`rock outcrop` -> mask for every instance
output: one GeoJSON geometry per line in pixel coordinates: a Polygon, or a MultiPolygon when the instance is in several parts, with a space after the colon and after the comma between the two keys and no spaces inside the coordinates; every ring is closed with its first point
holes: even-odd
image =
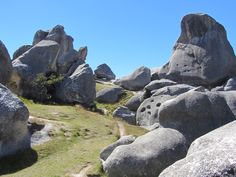
{"type": "Polygon", "coordinates": [[[95,82],[93,78],[93,72],[91,68],[86,64],[82,64],[84,65],[81,65],[76,69],[72,75],[67,78],[66,78],[61,82],[56,90],[56,98],[65,103],[78,103],[83,104],[86,106],[91,106],[96,97],[95,82]]]}
{"type": "Polygon", "coordinates": [[[128,90],[138,91],[143,89],[149,82],[150,84],[151,78],[151,72],[149,68],[142,66],[144,67],[141,67],[136,70],[131,74],[115,81],[114,83],[128,90]]]}
{"type": "Polygon", "coordinates": [[[111,69],[107,64],[102,64],[100,65],[94,70],[95,76],[97,79],[112,80],[113,80],[117,77],[116,76],[111,69]]]}
{"type": "Polygon", "coordinates": [[[224,177],[228,177],[232,176],[232,177],[236,175],[236,165],[235,167],[236,159],[236,122],[230,123],[207,134],[199,138],[192,143],[185,158],[175,163],[166,169],[161,173],[160,177],[217,177],[215,176],[224,177]]]}
{"type": "Polygon", "coordinates": [[[102,103],[113,103],[118,102],[121,97],[124,93],[124,89],[120,87],[113,87],[109,88],[105,88],[97,92],[96,97],[96,101],[102,103]]]}
{"type": "Polygon", "coordinates": [[[25,51],[27,47],[20,50],[17,58],[12,62],[14,71],[13,73],[11,89],[18,94],[28,98],[36,99],[41,101],[36,92],[41,88],[35,89],[35,81],[37,81],[39,76],[43,76],[50,79],[52,75],[62,79],[63,83],[56,84],[57,86],[53,85],[52,89],[61,88],[61,87],[57,85],[69,86],[71,88],[62,88],[66,91],[70,91],[74,93],[67,93],[63,92],[64,96],[66,95],[70,95],[69,98],[61,98],[62,91],[53,90],[49,91],[53,93],[57,92],[59,96],[59,100],[67,101],[66,103],[76,102],[80,103],[82,102],[88,105],[94,100],[95,89],[94,78],[90,76],[94,74],[91,69],[88,65],[84,66],[87,54],[87,47],[84,47],[77,51],[73,48],[73,38],[65,33],[63,26],[57,25],[52,30],[48,31],[44,31],[40,30],[36,32],[33,42],[33,46],[29,50],[25,51]],[[78,81],[80,83],[74,83],[78,81]],[[77,92],[75,88],[78,88],[77,92]],[[85,87],[88,90],[84,90],[85,87]],[[20,55],[20,53],[24,53],[20,55]]]}
{"type": "Polygon", "coordinates": [[[109,177],[125,177],[123,176],[132,177],[155,177],[159,175],[165,168],[172,164],[176,161],[185,157],[187,151],[185,139],[183,135],[176,130],[170,129],[159,128],[148,133],[142,136],[137,138],[132,144],[126,145],[122,145],[117,147],[106,160],[103,164],[103,168],[109,177]]]}
{"type": "MultiPolygon", "coordinates": [[[[150,126],[154,124],[155,123],[159,123],[159,118],[158,114],[160,106],[165,102],[168,100],[172,99],[194,88],[194,87],[184,84],[176,84],[178,85],[173,85],[164,87],[155,91],[151,97],[147,99],[145,99],[139,107],[137,111],[136,118],[137,124],[141,126],[150,126]]],[[[160,83],[159,81],[158,84],[160,83]]]]}
{"type": "Polygon", "coordinates": [[[30,148],[30,139],[27,126],[27,122],[29,115],[28,109],[26,107],[16,96],[11,93],[11,91],[1,84],[0,85],[0,98],[1,102],[0,107],[0,136],[1,134],[0,141],[0,157],[15,153],[16,151],[21,150],[28,148],[30,148]]]}
{"type": "Polygon", "coordinates": [[[169,62],[163,67],[159,73],[159,78],[165,78],[173,80],[179,83],[184,83],[192,85],[201,85],[211,87],[215,85],[219,85],[230,77],[234,76],[235,72],[236,60],[234,52],[227,38],[226,32],[223,26],[217,22],[211,17],[205,14],[190,14],[185,16],[182,20],[181,24],[181,28],[182,32],[174,47],[174,50],[169,62]]]}
{"type": "Polygon", "coordinates": [[[10,78],[11,78],[12,70],[12,66],[10,56],[7,49],[3,43],[4,42],[0,41],[0,63],[1,61],[0,66],[0,83],[4,84],[4,85],[8,83],[10,78]]]}
{"type": "Polygon", "coordinates": [[[179,96],[174,99],[167,101],[160,106],[158,114],[159,122],[161,126],[168,128],[172,128],[177,130],[181,132],[186,138],[189,144],[194,140],[199,137],[223,125],[235,120],[236,91],[232,91],[231,93],[203,92],[193,91],[189,91],[179,96]]]}

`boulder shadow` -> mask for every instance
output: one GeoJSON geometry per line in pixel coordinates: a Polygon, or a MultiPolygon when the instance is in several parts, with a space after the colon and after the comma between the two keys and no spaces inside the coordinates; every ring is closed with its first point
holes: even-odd
{"type": "Polygon", "coordinates": [[[5,156],[0,158],[0,176],[3,175],[15,173],[26,168],[31,166],[35,163],[36,163],[38,159],[38,155],[36,151],[33,149],[32,149],[30,144],[32,144],[32,137],[35,132],[42,130],[45,126],[46,125],[36,123],[34,122],[28,122],[28,127],[29,137],[27,140],[28,146],[29,147],[22,150],[20,150],[13,154],[5,156]]]}
{"type": "Polygon", "coordinates": [[[14,173],[21,170],[33,165],[38,159],[38,155],[36,151],[30,148],[28,149],[22,150],[17,152],[17,153],[7,156],[1,158],[0,161],[0,176],[2,175],[14,173]]]}

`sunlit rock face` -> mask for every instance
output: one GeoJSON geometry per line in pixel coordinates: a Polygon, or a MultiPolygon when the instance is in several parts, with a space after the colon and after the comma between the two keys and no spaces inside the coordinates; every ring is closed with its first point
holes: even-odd
{"type": "Polygon", "coordinates": [[[193,85],[213,86],[220,84],[225,81],[231,76],[235,75],[235,71],[236,61],[234,52],[227,38],[226,32],[223,26],[211,17],[205,14],[190,14],[183,17],[181,24],[181,34],[174,47],[172,56],[167,64],[161,68],[159,75],[160,78],[166,78],[182,83],[193,85]]]}
{"type": "Polygon", "coordinates": [[[10,88],[13,91],[19,95],[38,101],[44,101],[48,99],[48,97],[53,97],[54,101],[69,103],[79,103],[89,105],[94,101],[96,93],[95,92],[95,83],[92,70],[87,64],[84,68],[87,54],[87,47],[80,48],[79,51],[75,50],[73,46],[73,38],[65,33],[63,26],[58,25],[48,31],[38,30],[35,35],[33,40],[33,44],[29,49],[23,48],[17,58],[12,61],[13,71],[10,88]],[[59,78],[57,83],[45,90],[45,87],[40,86],[36,81],[44,78],[49,79],[53,76],[59,78]],[[39,94],[39,93],[44,89],[43,94],[39,94]]]}

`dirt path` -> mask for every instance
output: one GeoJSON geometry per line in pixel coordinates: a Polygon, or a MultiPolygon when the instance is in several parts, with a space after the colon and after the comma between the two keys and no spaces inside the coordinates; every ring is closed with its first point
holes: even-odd
{"type": "Polygon", "coordinates": [[[82,170],[78,173],[80,174],[72,174],[71,177],[87,177],[87,174],[90,169],[91,169],[92,165],[90,164],[87,165],[81,169],[82,170]]]}
{"type": "Polygon", "coordinates": [[[117,124],[119,129],[119,133],[120,137],[125,136],[126,135],[126,131],[123,123],[119,121],[117,121],[117,124]]]}

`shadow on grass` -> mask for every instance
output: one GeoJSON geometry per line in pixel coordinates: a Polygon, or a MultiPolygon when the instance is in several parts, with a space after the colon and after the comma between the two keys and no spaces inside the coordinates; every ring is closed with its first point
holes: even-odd
{"type": "Polygon", "coordinates": [[[32,165],[38,160],[38,156],[36,151],[32,149],[28,149],[26,150],[20,151],[17,153],[13,155],[5,156],[7,157],[2,157],[0,160],[0,175],[2,175],[14,173],[28,167],[32,165]]]}

